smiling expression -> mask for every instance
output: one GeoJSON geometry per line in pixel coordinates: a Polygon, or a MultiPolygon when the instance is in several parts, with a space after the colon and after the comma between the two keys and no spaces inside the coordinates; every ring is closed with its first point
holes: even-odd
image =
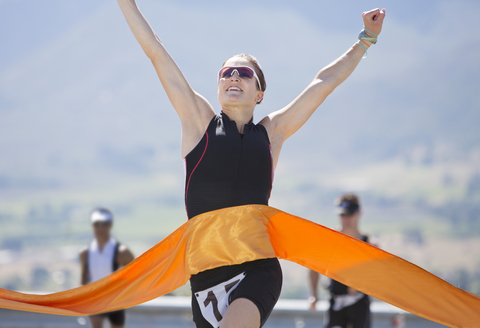
{"type": "MultiPolygon", "coordinates": [[[[263,98],[263,92],[257,89],[257,82],[256,78],[248,79],[250,78],[242,78],[238,76],[237,71],[229,77],[219,78],[218,81],[218,92],[217,92],[219,101],[223,108],[234,106],[255,106],[257,102],[263,98]]],[[[225,66],[246,66],[255,69],[252,63],[245,58],[237,57],[231,57],[225,64],[225,66]]]]}

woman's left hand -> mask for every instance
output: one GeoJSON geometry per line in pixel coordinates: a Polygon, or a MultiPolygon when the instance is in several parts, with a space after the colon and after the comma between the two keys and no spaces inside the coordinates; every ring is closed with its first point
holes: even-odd
{"type": "MultiPolygon", "coordinates": [[[[378,35],[380,33],[382,29],[383,21],[385,17],[386,10],[384,9],[381,10],[377,8],[370,11],[364,12],[362,15],[365,28],[378,35]]],[[[369,34],[367,30],[366,32],[368,34],[369,34]]]]}

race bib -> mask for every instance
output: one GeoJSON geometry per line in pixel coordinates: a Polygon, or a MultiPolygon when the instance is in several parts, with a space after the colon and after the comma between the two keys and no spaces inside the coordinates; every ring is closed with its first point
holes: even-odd
{"type": "Polygon", "coordinates": [[[229,297],[231,293],[245,277],[245,273],[241,273],[227,281],[221,283],[208,289],[194,293],[203,317],[215,328],[219,327],[224,314],[229,305],[229,297]]]}

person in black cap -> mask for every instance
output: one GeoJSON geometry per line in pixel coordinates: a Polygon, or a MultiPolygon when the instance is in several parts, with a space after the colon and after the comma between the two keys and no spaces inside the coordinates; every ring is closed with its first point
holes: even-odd
{"type": "MultiPolygon", "coordinates": [[[[371,322],[370,303],[369,296],[332,279],[328,287],[330,294],[329,320],[326,326],[328,328],[345,328],[349,327],[356,328],[371,328],[371,322]]],[[[369,243],[369,236],[362,234],[359,230],[359,221],[361,214],[360,202],[357,196],[351,193],[346,193],[336,200],[336,213],[340,216],[341,224],[341,232],[345,234],[369,243]]],[[[309,298],[310,310],[314,311],[316,309],[317,297],[317,288],[320,274],[310,269],[310,283],[311,297],[309,298]]]]}
{"type": "MultiPolygon", "coordinates": [[[[82,249],[80,253],[81,271],[81,284],[85,285],[89,283],[100,279],[132,261],[134,257],[130,250],[126,246],[121,244],[112,237],[110,233],[113,223],[113,215],[108,209],[102,208],[98,208],[92,212],[90,219],[92,226],[95,238],[88,247],[82,249]]],[[[108,319],[112,328],[120,328],[124,327],[125,321],[125,310],[116,311],[90,316],[90,321],[93,328],[102,328],[104,319],[108,319]]]]}

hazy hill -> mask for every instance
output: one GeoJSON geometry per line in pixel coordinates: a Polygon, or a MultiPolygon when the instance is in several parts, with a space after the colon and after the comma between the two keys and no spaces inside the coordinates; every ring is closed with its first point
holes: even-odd
{"type": "MultiPolygon", "coordinates": [[[[139,5],[194,88],[209,99],[217,110],[216,91],[216,73],[225,59],[234,54],[244,52],[253,54],[262,62],[268,85],[265,100],[257,109],[255,120],[287,104],[309,83],[318,70],[336,58],[355,42],[362,25],[360,12],[384,4],[387,8],[387,19],[378,44],[371,49],[351,78],[332,94],[300,132],[285,144],[277,171],[272,201],[273,205],[333,226],[332,201],[343,190],[359,190],[366,204],[367,230],[384,236],[386,249],[418,255],[418,264],[440,263],[451,271],[468,267],[470,273],[480,266],[476,253],[468,253],[464,249],[478,249],[478,239],[449,242],[458,246],[448,255],[435,253],[436,245],[444,242],[444,236],[456,231],[474,236],[480,229],[480,171],[479,95],[480,57],[480,3],[476,0],[421,2],[411,0],[391,3],[386,1],[242,1],[242,7],[222,1],[167,1],[139,0],[139,5]]],[[[0,249],[20,250],[25,246],[32,248],[85,243],[91,236],[86,220],[89,210],[96,205],[112,207],[117,216],[116,231],[124,242],[142,242],[138,249],[144,249],[186,219],[182,207],[183,167],[179,153],[180,133],[179,122],[150,64],[131,34],[114,0],[78,0],[64,1],[0,0],[0,200],[0,249]]],[[[479,291],[480,278],[471,273],[472,280],[479,291]]],[[[434,264],[430,269],[442,272],[441,264],[434,264]]],[[[17,281],[10,286],[29,286],[26,277],[23,285],[17,281]]],[[[68,260],[76,258],[74,249],[68,260]]]]}
{"type": "MultiPolygon", "coordinates": [[[[3,197],[24,199],[31,190],[35,196],[43,190],[81,190],[90,194],[101,186],[126,186],[134,181],[168,181],[153,191],[144,185],[143,198],[154,192],[161,199],[176,198],[175,204],[181,204],[183,172],[179,151],[179,122],[150,64],[131,34],[115,1],[75,1],[68,5],[59,0],[42,4],[25,1],[0,2],[3,53],[0,62],[0,189],[3,197]]],[[[341,190],[373,190],[375,203],[381,203],[378,197],[387,199],[387,204],[395,204],[405,199],[411,202],[461,200],[480,162],[480,134],[477,127],[480,117],[478,88],[480,75],[478,34],[480,6],[476,1],[438,1],[427,6],[408,1],[388,5],[387,19],[380,40],[350,78],[334,92],[301,130],[285,144],[276,175],[275,199],[289,199],[278,205],[306,211],[322,194],[327,204],[341,190]],[[427,166],[407,174],[398,161],[407,165],[444,165],[433,170],[427,166]],[[295,207],[291,195],[301,195],[302,201],[295,207]]],[[[194,88],[209,99],[216,109],[216,72],[223,61],[234,53],[244,52],[256,55],[264,67],[268,86],[264,102],[257,109],[256,120],[290,102],[310,81],[318,70],[341,54],[354,42],[361,25],[361,11],[379,5],[373,2],[340,1],[335,3],[300,1],[294,4],[286,1],[248,2],[240,9],[215,1],[191,2],[145,1],[138,3],[194,88]]]]}
{"type": "MultiPolygon", "coordinates": [[[[10,18],[1,25],[9,25],[4,39],[7,51],[0,77],[0,150],[3,155],[0,164],[0,177],[23,177],[67,170],[69,175],[72,169],[94,171],[100,162],[119,168],[143,171],[146,161],[179,144],[179,128],[178,121],[148,61],[131,35],[114,1],[78,1],[68,6],[61,1],[51,2],[45,7],[30,1],[0,2],[2,15],[10,18]],[[40,24],[41,17],[48,17],[47,24],[40,24]],[[15,17],[24,18],[14,25],[15,17]]],[[[337,90],[299,134],[286,144],[285,153],[313,153],[318,162],[337,165],[338,160],[369,162],[395,157],[421,145],[432,149],[446,147],[464,155],[479,145],[478,123],[480,119],[478,88],[480,66],[478,62],[479,49],[478,22],[474,17],[479,5],[473,1],[452,4],[447,1],[439,1],[429,7],[408,13],[414,2],[391,5],[381,39],[351,78],[337,90]],[[462,12],[462,22],[448,19],[462,12]],[[466,12],[462,9],[465,4],[472,8],[466,12]]],[[[243,9],[232,12],[229,6],[220,6],[214,1],[199,4],[191,2],[141,1],[140,5],[195,89],[205,95],[217,108],[215,92],[215,72],[226,57],[239,52],[253,53],[260,59],[266,72],[268,87],[265,102],[258,108],[257,119],[291,101],[313,77],[317,70],[343,52],[354,41],[361,24],[359,12],[368,5],[345,1],[327,5],[321,2],[300,2],[295,8],[287,3],[267,2],[255,8],[253,2],[247,2],[243,9]]]]}
{"type": "MultiPolygon", "coordinates": [[[[61,1],[52,1],[43,5],[26,0],[13,2],[0,1],[2,48],[0,66],[0,189],[8,198],[20,191],[94,186],[99,183],[121,183],[122,179],[159,176],[173,178],[176,196],[180,201],[183,172],[179,151],[179,122],[150,64],[131,34],[115,1],[75,1],[68,5],[61,1]]],[[[380,40],[350,78],[334,92],[301,130],[285,144],[276,177],[276,184],[293,184],[307,192],[313,188],[307,185],[323,185],[317,193],[337,193],[339,189],[363,190],[367,187],[396,201],[407,196],[412,199],[435,193],[444,179],[459,183],[442,194],[443,203],[449,196],[460,200],[480,161],[480,134],[478,130],[480,97],[477,90],[480,78],[478,20],[480,5],[474,1],[438,1],[427,6],[408,1],[388,5],[387,20],[380,40]],[[437,164],[445,166],[435,171],[426,168],[421,181],[415,173],[407,178],[393,161],[425,165],[437,164]],[[379,180],[374,183],[341,184],[340,179],[348,174],[379,180]]],[[[260,59],[266,74],[268,86],[264,103],[257,108],[256,120],[288,103],[307,85],[318,70],[334,59],[353,43],[361,26],[360,11],[378,5],[372,2],[343,1],[332,3],[301,1],[295,3],[268,1],[259,3],[248,0],[241,9],[213,1],[198,2],[139,1],[142,9],[194,88],[209,99],[216,109],[216,72],[223,61],[233,54],[241,52],[252,53],[260,59]]],[[[296,192],[284,187],[285,195],[296,192]]]]}

